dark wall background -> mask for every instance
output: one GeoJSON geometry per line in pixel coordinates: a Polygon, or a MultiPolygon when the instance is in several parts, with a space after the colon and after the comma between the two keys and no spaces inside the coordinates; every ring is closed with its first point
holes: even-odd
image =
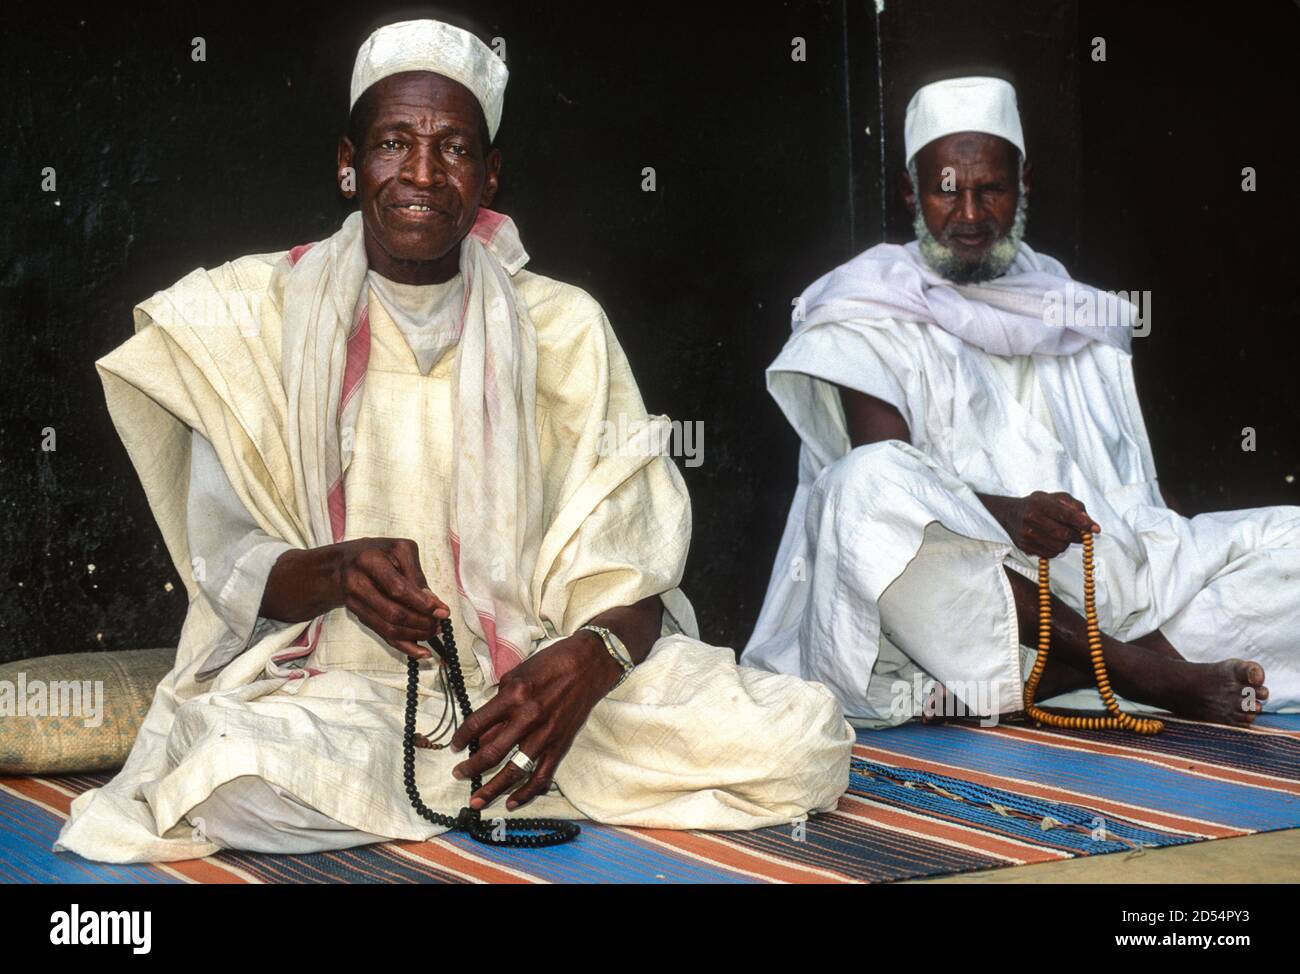
{"type": "Polygon", "coordinates": [[[1076,275],[1118,289],[1149,289],[1154,293],[1152,334],[1134,344],[1137,379],[1159,471],[1183,504],[1196,512],[1300,501],[1300,242],[1300,3],[1247,3],[1221,8],[1106,3],[1084,4],[1080,35],[1108,37],[1108,63],[1094,65],[1083,56],[1080,67],[1084,139],[1080,250],[1076,275]],[[1249,165],[1258,175],[1256,192],[1242,192],[1242,170],[1249,165]],[[1243,429],[1256,430],[1256,451],[1242,451],[1243,429]]]}
{"type": "MultiPolygon", "coordinates": [[[[907,240],[910,224],[897,199],[903,108],[914,87],[948,69],[997,71],[1017,82],[1036,179],[1027,238],[1096,285],[1153,291],[1153,334],[1135,344],[1138,376],[1163,480],[1196,511],[1298,501],[1300,407],[1297,395],[1297,137],[1300,13],[1292,2],[1240,3],[1227,15],[1109,2],[889,2],[811,1],[738,6],[484,3],[462,6],[487,35],[505,37],[511,77],[499,142],[506,159],[499,206],[517,219],[537,271],[583,285],[604,305],[630,357],[650,409],[705,424],[704,466],[684,470],[695,505],[695,542],[685,581],[709,640],[739,647],[747,637],[760,603],[794,483],[797,443],[765,391],[763,371],[786,339],[791,299],[818,275],[880,239],[907,240]],[[1240,192],[1242,166],[1257,168],[1259,191],[1240,192]],[[641,192],[641,167],[657,168],[658,193],[641,192]],[[1258,451],[1241,452],[1241,427],[1257,428],[1258,451]],[[1106,37],[1107,62],[1090,60],[1090,39],[1106,37]],[[807,39],[807,62],[790,61],[793,36],[807,39]]],[[[93,361],[131,335],[131,306],[196,267],[328,236],[348,211],[333,189],[334,154],[356,45],[391,6],[330,14],[304,2],[249,9],[184,2],[136,14],[51,6],[10,19],[0,44],[1,120],[10,145],[0,228],[0,586],[0,658],[174,643],[185,601],[135,476],[108,418],[93,361]],[[56,167],[58,192],[40,192],[42,166],[56,167]],[[207,62],[190,61],[192,37],[206,38],[207,62]],[[55,429],[57,450],[41,449],[44,428],[55,429]]]]}

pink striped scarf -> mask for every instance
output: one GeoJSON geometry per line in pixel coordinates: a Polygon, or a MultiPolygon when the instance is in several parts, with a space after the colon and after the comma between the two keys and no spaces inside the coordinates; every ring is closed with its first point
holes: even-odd
{"type": "MultiPolygon", "coordinates": [[[[512,219],[482,208],[461,248],[460,269],[465,284],[452,391],[455,452],[453,460],[449,544],[453,557],[462,617],[474,634],[474,651],[489,685],[523,659],[543,632],[531,609],[530,585],[541,537],[541,476],[536,431],[536,332],[509,279],[529,260],[512,219]]],[[[366,255],[360,213],[355,213],[327,240],[294,248],[271,288],[281,300],[283,319],[281,372],[288,403],[288,439],[297,495],[304,502],[313,546],[343,541],[346,525],[345,474],[352,458],[354,431],[364,389],[370,348],[366,255]]],[[[317,618],[273,665],[309,656],[316,646],[323,618],[317,618]]]]}

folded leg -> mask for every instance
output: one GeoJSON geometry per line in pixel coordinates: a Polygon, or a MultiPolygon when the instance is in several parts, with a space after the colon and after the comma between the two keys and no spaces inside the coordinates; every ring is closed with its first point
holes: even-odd
{"type": "Polygon", "coordinates": [[[807,608],[799,631],[803,673],[832,687],[850,717],[897,723],[911,715],[918,702],[905,688],[910,674],[890,663],[900,651],[918,671],[946,685],[970,712],[982,715],[1018,710],[1027,660],[1020,647],[1014,598],[1004,566],[1012,544],[970,489],[915,449],[894,440],[858,448],[825,469],[813,486],[806,522],[812,552],[807,608]]]}
{"type": "Polygon", "coordinates": [[[1300,709],[1300,508],[1277,507],[1199,516],[1190,522],[1195,530],[1205,524],[1217,534],[1226,529],[1231,540],[1222,566],[1184,607],[1159,629],[1186,659],[1199,662],[1212,662],[1230,657],[1242,657],[1258,662],[1264,669],[1270,693],[1264,709],[1300,709]]]}
{"type": "Polygon", "coordinates": [[[353,829],[334,820],[296,798],[287,791],[256,776],[247,775],[232,779],[218,787],[203,801],[190,810],[186,817],[199,835],[227,849],[264,853],[301,854],[338,850],[387,840],[383,837],[353,829]]]}
{"type": "Polygon", "coordinates": [[[665,636],[626,681],[595,707],[555,774],[555,783],[584,815],[611,824],[666,828],[746,829],[787,823],[813,812],[833,809],[847,786],[854,735],[834,697],[823,687],[789,676],[737,665],[732,651],[683,636],[665,636]]]}

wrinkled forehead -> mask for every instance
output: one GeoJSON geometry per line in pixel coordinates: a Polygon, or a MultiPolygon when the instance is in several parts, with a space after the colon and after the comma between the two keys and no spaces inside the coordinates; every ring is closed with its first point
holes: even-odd
{"type": "Polygon", "coordinates": [[[354,105],[350,130],[359,138],[364,138],[378,126],[402,126],[421,127],[450,125],[474,131],[486,144],[491,144],[491,134],[482,106],[467,87],[443,74],[420,71],[389,75],[366,89],[354,105]]]}
{"type": "Polygon", "coordinates": [[[460,117],[486,127],[486,119],[481,105],[475,95],[461,83],[444,75],[431,71],[418,70],[398,73],[381,79],[365,90],[358,101],[358,108],[364,100],[372,121],[394,115],[440,115],[460,117]]]}
{"type": "Polygon", "coordinates": [[[976,171],[1014,178],[1018,174],[1020,160],[1019,151],[1015,145],[1002,137],[982,132],[969,131],[949,134],[927,144],[916,155],[918,174],[929,174],[947,167],[960,171],[976,171]]]}

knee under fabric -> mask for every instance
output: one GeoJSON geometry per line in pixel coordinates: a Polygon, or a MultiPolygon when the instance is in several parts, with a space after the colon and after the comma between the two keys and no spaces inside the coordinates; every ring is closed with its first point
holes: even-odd
{"type": "Polygon", "coordinates": [[[384,837],[352,829],[299,800],[290,793],[257,776],[242,776],[220,785],[203,801],[190,810],[186,818],[199,836],[215,843],[225,849],[267,853],[296,854],[327,851],[384,841],[384,837]]]}

